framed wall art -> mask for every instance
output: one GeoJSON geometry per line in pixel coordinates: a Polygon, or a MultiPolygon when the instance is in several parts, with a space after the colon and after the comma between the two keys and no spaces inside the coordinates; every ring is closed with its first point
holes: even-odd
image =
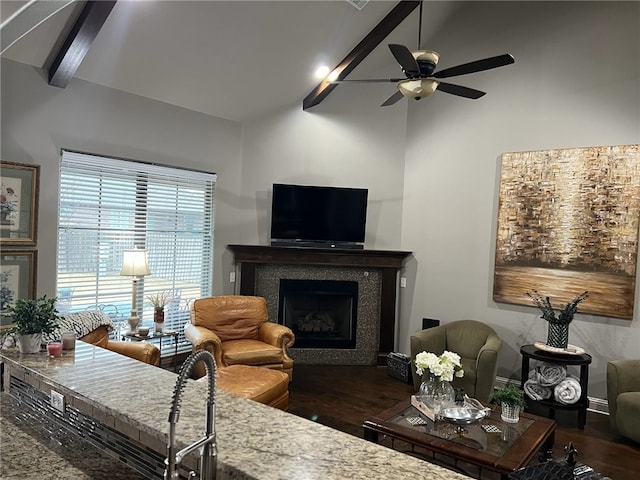
{"type": "Polygon", "coordinates": [[[38,200],[39,192],[39,166],[16,163],[12,162],[0,161],[0,245],[32,246],[36,245],[38,200]]]}
{"type": "Polygon", "coordinates": [[[640,144],[507,153],[502,154],[496,244],[493,299],[499,302],[534,306],[527,294],[536,290],[560,308],[584,291],[589,291],[589,296],[580,306],[580,312],[626,319],[633,319],[640,211],[640,144]]]}
{"type": "Polygon", "coordinates": [[[5,310],[19,299],[31,299],[35,298],[36,285],[36,275],[37,251],[10,251],[3,249],[0,253],[0,324],[5,326],[5,310]]]}

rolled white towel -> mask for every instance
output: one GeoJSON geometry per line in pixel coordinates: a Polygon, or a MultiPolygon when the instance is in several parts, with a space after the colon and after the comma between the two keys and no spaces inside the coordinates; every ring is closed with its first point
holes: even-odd
{"type": "Polygon", "coordinates": [[[551,388],[539,384],[534,380],[529,379],[524,384],[524,390],[528,397],[534,400],[545,400],[550,398],[552,394],[551,388]]]}
{"type": "Polygon", "coordinates": [[[554,399],[560,403],[568,405],[574,404],[579,401],[581,394],[581,386],[578,380],[575,377],[569,376],[554,387],[554,399]]]}
{"type": "Polygon", "coordinates": [[[538,375],[537,382],[543,386],[554,386],[558,384],[566,378],[567,374],[566,366],[549,363],[541,363],[536,369],[538,375]]]}

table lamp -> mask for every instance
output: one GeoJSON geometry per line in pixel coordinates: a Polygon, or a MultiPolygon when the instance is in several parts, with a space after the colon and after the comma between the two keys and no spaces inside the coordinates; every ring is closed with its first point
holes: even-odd
{"type": "Polygon", "coordinates": [[[143,249],[124,250],[123,264],[120,276],[131,276],[133,279],[131,316],[127,319],[130,326],[129,334],[133,334],[137,332],[140,319],[137,314],[137,281],[142,277],[146,275],[150,275],[147,258],[147,251],[143,249]]]}

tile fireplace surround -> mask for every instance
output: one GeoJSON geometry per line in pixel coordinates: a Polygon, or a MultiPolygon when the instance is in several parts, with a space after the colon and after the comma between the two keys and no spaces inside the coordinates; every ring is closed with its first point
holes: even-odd
{"type": "Polygon", "coordinates": [[[229,245],[239,270],[240,279],[237,293],[243,295],[256,295],[266,297],[270,321],[278,321],[279,288],[281,279],[324,280],[354,281],[358,283],[358,294],[356,344],[355,349],[319,348],[290,348],[290,355],[300,364],[386,365],[386,355],[394,349],[397,295],[398,289],[397,275],[405,259],[412,253],[403,251],[351,250],[323,248],[237,245],[229,245]]]}

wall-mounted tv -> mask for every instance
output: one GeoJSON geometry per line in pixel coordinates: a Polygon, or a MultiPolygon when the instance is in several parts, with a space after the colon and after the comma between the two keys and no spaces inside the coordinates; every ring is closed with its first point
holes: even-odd
{"type": "Polygon", "coordinates": [[[368,190],[360,188],[353,188],[283,184],[274,184],[272,195],[271,228],[271,245],[329,247],[338,248],[364,248],[368,190]]]}

